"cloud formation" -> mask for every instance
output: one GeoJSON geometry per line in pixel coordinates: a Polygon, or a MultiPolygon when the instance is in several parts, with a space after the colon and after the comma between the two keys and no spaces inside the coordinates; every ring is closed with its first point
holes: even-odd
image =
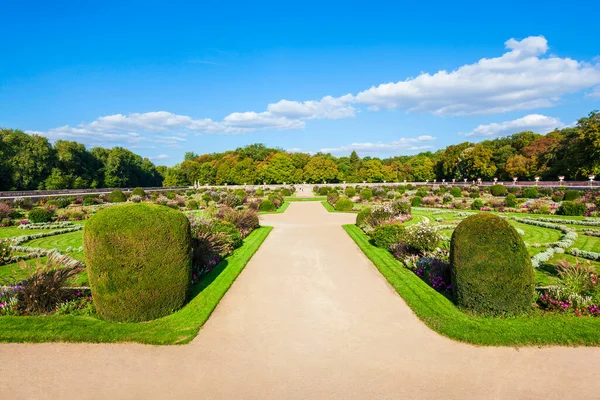
{"type": "Polygon", "coordinates": [[[490,138],[494,138],[524,131],[531,131],[543,134],[553,131],[554,129],[566,127],[559,119],[538,114],[530,114],[518,119],[497,123],[493,123],[485,125],[480,125],[470,132],[464,134],[464,136],[469,136],[490,138]]]}
{"type": "Polygon", "coordinates": [[[424,73],[417,77],[394,83],[388,83],[373,87],[356,95],[356,103],[368,105],[371,109],[404,109],[415,112],[427,112],[439,115],[459,115],[490,114],[552,106],[556,104],[560,96],[590,88],[600,83],[600,66],[556,56],[542,57],[549,49],[546,39],[540,36],[526,38],[520,41],[511,39],[504,43],[508,51],[498,58],[483,58],[474,64],[465,65],[451,72],[442,70],[434,74],[424,73]]]}
{"type": "Polygon", "coordinates": [[[431,142],[436,140],[436,138],[428,135],[423,135],[416,138],[400,138],[399,140],[388,143],[383,143],[379,142],[375,143],[368,142],[362,143],[355,143],[333,148],[324,148],[319,151],[323,153],[348,153],[352,151],[355,151],[360,154],[367,154],[403,151],[421,151],[431,149],[432,145],[424,145],[421,143],[431,142]]]}
{"type": "MultiPolygon", "coordinates": [[[[587,90],[589,96],[600,96],[600,61],[596,60],[594,64],[546,54],[550,49],[544,36],[533,36],[520,40],[510,39],[505,42],[506,52],[498,57],[481,59],[475,63],[464,65],[450,72],[443,70],[432,74],[426,73],[402,81],[380,84],[358,93],[338,97],[326,96],[320,99],[301,102],[284,99],[267,105],[266,110],[233,112],[218,122],[208,117],[199,119],[163,111],[102,116],[90,123],[83,123],[73,127],[67,125],[39,133],[53,139],[79,140],[89,145],[101,145],[106,142],[133,145],[140,147],[158,145],[170,148],[181,148],[187,135],[208,134],[241,134],[263,129],[284,130],[296,130],[304,128],[308,120],[321,119],[335,120],[354,117],[362,106],[370,110],[395,109],[438,115],[452,115],[497,114],[512,111],[555,106],[563,95],[587,90]]],[[[556,122],[535,113],[519,120],[481,126],[466,135],[490,137],[522,125],[524,129],[557,126],[556,122]]],[[[394,144],[357,143],[350,146],[362,146],[367,149],[394,144]]]]}

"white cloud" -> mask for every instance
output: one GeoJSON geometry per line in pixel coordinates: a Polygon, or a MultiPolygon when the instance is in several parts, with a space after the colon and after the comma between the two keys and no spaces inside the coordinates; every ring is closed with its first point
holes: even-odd
{"type": "MultiPolygon", "coordinates": [[[[40,133],[52,139],[78,140],[90,145],[102,145],[106,142],[139,146],[153,143],[181,149],[184,135],[193,134],[241,134],[263,129],[286,130],[304,129],[307,120],[320,119],[336,120],[355,116],[362,106],[367,106],[370,110],[389,109],[404,109],[409,111],[448,115],[491,114],[519,110],[553,106],[566,94],[592,89],[588,96],[600,96],[600,59],[590,63],[547,55],[549,48],[547,41],[543,36],[533,36],[522,40],[510,39],[505,42],[506,52],[497,58],[483,58],[475,63],[464,65],[451,72],[442,70],[432,74],[423,73],[416,77],[372,87],[355,95],[349,94],[338,97],[326,96],[318,100],[298,101],[282,100],[267,105],[266,111],[233,112],[218,122],[209,118],[195,119],[191,117],[163,111],[102,116],[91,122],[72,126],[67,125],[40,133]]],[[[489,128],[481,127],[480,132],[510,127],[500,124],[498,128],[492,123],[489,128]]],[[[490,136],[495,133],[479,133],[484,136],[490,136]]],[[[363,143],[372,147],[378,145],[373,143],[363,143]]]]}
{"type": "Polygon", "coordinates": [[[431,149],[432,145],[424,145],[421,143],[435,141],[436,138],[428,135],[424,135],[416,138],[400,138],[399,140],[388,143],[383,143],[379,142],[375,143],[368,142],[364,143],[355,143],[333,148],[324,148],[319,151],[323,153],[348,153],[355,151],[360,154],[378,154],[390,152],[406,151],[411,152],[431,149]]]}
{"type": "Polygon", "coordinates": [[[150,159],[153,160],[162,160],[170,158],[170,156],[165,154],[159,154],[161,155],[147,157],[150,159]]]}
{"type": "Polygon", "coordinates": [[[464,134],[464,136],[472,136],[493,138],[529,130],[538,133],[547,133],[557,128],[562,128],[566,126],[557,118],[536,114],[531,114],[518,119],[497,123],[493,123],[485,125],[480,125],[472,131],[464,134]]]}
{"type": "Polygon", "coordinates": [[[399,108],[417,112],[429,112],[441,115],[457,115],[502,113],[509,111],[553,106],[563,94],[576,92],[600,84],[600,64],[593,65],[568,58],[551,57],[540,57],[548,51],[548,44],[543,36],[525,38],[520,41],[512,39],[505,42],[508,51],[499,58],[483,58],[474,64],[465,65],[451,72],[442,70],[434,74],[424,73],[416,77],[393,83],[380,84],[357,94],[356,99],[358,103],[367,105],[372,109],[395,109],[399,108]]]}
{"type": "Polygon", "coordinates": [[[273,115],[281,116],[292,119],[298,119],[302,118],[307,119],[339,119],[353,117],[356,111],[349,103],[353,101],[354,97],[350,94],[336,98],[329,96],[325,96],[319,101],[309,101],[301,102],[284,100],[268,105],[267,110],[273,115]]]}

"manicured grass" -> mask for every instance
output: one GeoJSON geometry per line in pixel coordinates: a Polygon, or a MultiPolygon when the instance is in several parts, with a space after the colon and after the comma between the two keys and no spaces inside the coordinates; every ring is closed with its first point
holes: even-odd
{"type": "Polygon", "coordinates": [[[381,273],[415,313],[428,327],[441,334],[455,340],[480,345],[504,346],[575,345],[596,346],[600,345],[600,318],[575,316],[537,312],[525,316],[508,318],[474,317],[461,312],[451,301],[430,287],[413,273],[404,267],[387,251],[371,245],[368,237],[356,225],[344,225],[344,228],[365,254],[375,265],[381,273]]]}
{"type": "Polygon", "coordinates": [[[46,229],[42,230],[38,229],[33,229],[29,230],[21,229],[15,226],[9,227],[0,227],[0,239],[15,237],[33,234],[43,232],[48,232],[53,230],[46,229]]]}
{"type": "Polygon", "coordinates": [[[61,253],[65,253],[68,247],[77,248],[83,246],[82,242],[83,238],[83,230],[82,230],[36,239],[24,243],[21,245],[26,246],[48,249],[58,249],[61,253]]]}
{"type": "Polygon", "coordinates": [[[573,247],[583,250],[595,252],[600,252],[600,237],[595,237],[584,235],[581,233],[579,233],[579,237],[575,242],[573,247]]]}
{"type": "Polygon", "coordinates": [[[0,342],[54,342],[58,341],[75,342],[135,342],[160,345],[188,343],[194,338],[229,288],[268,235],[273,227],[261,227],[252,232],[244,241],[243,246],[234,251],[232,255],[218,265],[197,284],[193,287],[190,301],[180,310],[166,317],[144,323],[112,323],[93,317],[51,315],[32,317],[0,317],[0,342]]]}
{"type": "Polygon", "coordinates": [[[290,202],[286,199],[282,205],[277,209],[274,211],[260,211],[257,213],[261,215],[266,214],[278,214],[283,213],[286,211],[290,204],[290,202]]]}

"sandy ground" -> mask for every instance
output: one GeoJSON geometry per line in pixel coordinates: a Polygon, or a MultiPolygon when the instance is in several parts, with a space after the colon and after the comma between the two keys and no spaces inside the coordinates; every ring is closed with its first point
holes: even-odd
{"type": "Polygon", "coordinates": [[[295,202],[284,214],[265,215],[262,222],[275,228],[219,305],[203,329],[191,344],[183,346],[150,346],[134,344],[97,345],[77,344],[0,344],[0,399],[403,399],[600,399],[595,379],[600,368],[600,348],[486,348],[457,343],[436,334],[422,324],[342,229],[341,224],[353,222],[354,215],[327,213],[319,202],[295,202]]]}

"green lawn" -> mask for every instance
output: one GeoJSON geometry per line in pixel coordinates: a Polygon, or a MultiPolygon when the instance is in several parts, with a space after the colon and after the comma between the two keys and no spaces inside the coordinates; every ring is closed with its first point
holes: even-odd
{"type": "Polygon", "coordinates": [[[0,227],[0,239],[15,237],[33,234],[43,232],[48,232],[53,230],[46,229],[40,230],[42,229],[30,229],[32,230],[20,229],[14,225],[10,227],[0,227]]]}
{"type": "Polygon", "coordinates": [[[274,211],[259,211],[258,214],[277,214],[284,213],[287,209],[289,207],[290,203],[288,199],[286,199],[282,205],[277,209],[274,211]]]}
{"type": "Polygon", "coordinates": [[[50,236],[29,241],[22,244],[24,246],[36,247],[47,249],[58,249],[60,252],[65,253],[68,247],[78,248],[83,246],[83,230],[78,230],[80,231],[71,232],[53,236],[50,236]]]}
{"type": "Polygon", "coordinates": [[[160,345],[173,344],[185,344],[192,340],[209,317],[223,296],[271,231],[272,227],[261,227],[250,234],[244,241],[244,245],[234,251],[232,255],[218,265],[197,284],[193,288],[192,298],[182,309],[166,317],[144,323],[112,323],[92,317],[55,315],[31,317],[0,317],[0,342],[55,342],[59,341],[74,342],[135,342],[160,345]]]}
{"type": "Polygon", "coordinates": [[[573,345],[600,346],[600,318],[588,317],[577,317],[569,315],[533,313],[525,316],[508,318],[474,317],[461,312],[452,302],[429,286],[413,273],[404,267],[387,251],[371,245],[368,237],[356,225],[344,225],[344,228],[365,254],[422,321],[433,330],[454,340],[479,345],[504,346],[573,345]]]}

